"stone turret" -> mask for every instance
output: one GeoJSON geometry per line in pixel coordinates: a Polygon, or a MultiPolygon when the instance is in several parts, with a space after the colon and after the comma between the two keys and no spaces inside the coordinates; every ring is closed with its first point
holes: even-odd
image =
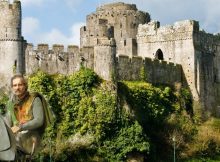
{"type": "Polygon", "coordinates": [[[25,63],[24,54],[25,42],[21,34],[21,5],[20,1],[16,0],[11,4],[8,0],[1,0],[0,3],[0,22],[1,20],[0,27],[0,76],[1,86],[6,85],[4,84],[9,83],[9,79],[15,72],[20,73],[24,73],[25,71],[25,63]]]}
{"type": "Polygon", "coordinates": [[[114,38],[112,38],[108,39],[107,37],[103,37],[95,40],[96,44],[94,47],[94,71],[105,80],[114,81],[116,78],[116,57],[116,46],[114,38]]]}

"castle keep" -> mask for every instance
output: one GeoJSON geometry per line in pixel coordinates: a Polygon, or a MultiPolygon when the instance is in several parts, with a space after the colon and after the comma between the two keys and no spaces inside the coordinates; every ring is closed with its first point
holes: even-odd
{"type": "Polygon", "coordinates": [[[207,112],[219,116],[220,114],[220,79],[220,39],[218,35],[209,34],[200,30],[198,22],[193,20],[180,21],[168,26],[160,26],[160,22],[151,20],[150,15],[146,12],[139,11],[134,4],[126,4],[121,2],[104,5],[97,8],[95,12],[87,16],[86,21],[86,26],[81,27],[80,32],[80,47],[73,45],[69,45],[65,51],[64,45],[54,44],[51,50],[47,44],[38,44],[36,49],[32,44],[26,42],[23,38],[21,32],[21,6],[20,1],[16,0],[11,4],[6,0],[0,0],[0,18],[1,22],[0,27],[0,58],[1,56],[0,72],[1,86],[5,85],[15,70],[21,73],[31,74],[40,69],[51,74],[61,73],[67,75],[79,70],[81,65],[92,69],[105,80],[145,80],[154,84],[164,84],[173,86],[180,85],[189,87],[191,91],[194,101],[200,105],[202,112],[207,112]]]}

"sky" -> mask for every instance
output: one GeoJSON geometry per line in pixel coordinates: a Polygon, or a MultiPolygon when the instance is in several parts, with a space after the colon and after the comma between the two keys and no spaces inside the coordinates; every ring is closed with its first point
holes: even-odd
{"type": "MultiPolygon", "coordinates": [[[[142,11],[147,12],[151,15],[151,20],[156,20],[160,22],[161,26],[168,25],[173,25],[177,21],[186,20],[186,19],[199,21],[200,27],[201,30],[205,30],[207,33],[211,33],[215,34],[220,32],[220,4],[219,0],[119,0],[121,1],[115,0],[20,0],[22,5],[22,34],[28,43],[33,43],[34,47],[41,43],[45,43],[50,45],[50,48],[53,44],[74,45],[79,45],[80,39],[79,37],[80,33],[80,27],[85,25],[86,21],[86,16],[96,11],[96,8],[100,6],[108,3],[117,2],[123,2],[131,4],[136,4],[138,9],[142,11]]],[[[11,2],[14,0],[10,0],[11,2]]]]}

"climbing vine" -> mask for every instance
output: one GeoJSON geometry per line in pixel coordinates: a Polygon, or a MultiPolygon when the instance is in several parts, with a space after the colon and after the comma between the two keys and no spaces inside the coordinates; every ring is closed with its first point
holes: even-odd
{"type": "Polygon", "coordinates": [[[35,158],[36,161],[42,160],[46,161],[53,157],[53,161],[95,161],[125,161],[130,154],[137,152],[141,154],[147,159],[154,145],[151,141],[152,137],[151,131],[161,127],[161,123],[165,121],[170,114],[176,110],[175,106],[178,100],[176,96],[169,87],[157,88],[146,82],[119,82],[116,86],[113,82],[104,81],[97,76],[93,71],[82,67],[79,71],[69,76],[59,75],[49,75],[40,71],[29,77],[29,87],[31,91],[37,91],[43,94],[46,98],[51,108],[54,112],[56,116],[55,124],[48,128],[45,134],[43,142],[43,148],[39,154],[35,158]]]}

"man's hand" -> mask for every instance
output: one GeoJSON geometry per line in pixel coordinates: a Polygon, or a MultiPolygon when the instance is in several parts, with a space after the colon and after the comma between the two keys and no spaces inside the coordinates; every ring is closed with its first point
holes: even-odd
{"type": "Polygon", "coordinates": [[[19,132],[20,128],[21,127],[16,126],[12,126],[14,127],[11,127],[12,132],[15,133],[19,132]]]}

